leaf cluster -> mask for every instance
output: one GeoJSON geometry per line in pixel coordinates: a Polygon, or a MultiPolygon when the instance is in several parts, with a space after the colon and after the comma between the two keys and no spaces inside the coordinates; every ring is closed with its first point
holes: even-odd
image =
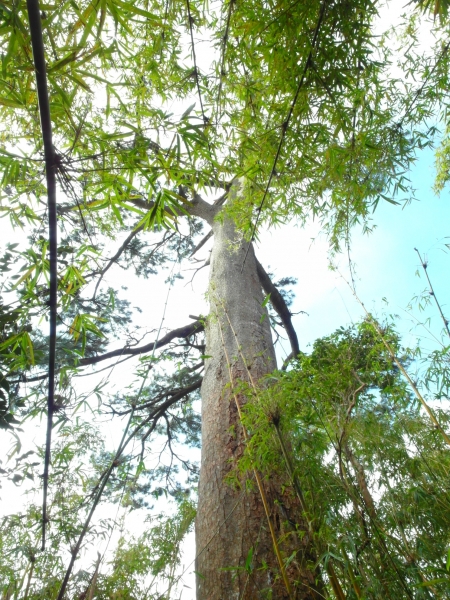
{"type": "MultiPolygon", "coordinates": [[[[259,467],[268,476],[275,472],[285,480],[288,488],[293,485],[280,445],[280,434],[287,446],[294,468],[294,475],[304,498],[307,514],[297,515],[297,523],[304,523],[305,516],[311,524],[317,551],[327,581],[327,565],[331,563],[346,594],[353,598],[410,598],[447,597],[450,584],[446,563],[450,509],[450,492],[447,480],[448,452],[442,439],[419,409],[385,347],[368,321],[356,326],[336,331],[333,335],[316,341],[310,354],[301,354],[291,371],[271,375],[266,391],[262,390],[247,403],[245,422],[252,435],[245,458],[241,461],[241,468],[259,467]]],[[[392,328],[386,326],[384,333],[399,356],[402,351],[398,337],[392,328]]],[[[448,414],[438,410],[440,422],[445,427],[449,426],[448,414]]]]}

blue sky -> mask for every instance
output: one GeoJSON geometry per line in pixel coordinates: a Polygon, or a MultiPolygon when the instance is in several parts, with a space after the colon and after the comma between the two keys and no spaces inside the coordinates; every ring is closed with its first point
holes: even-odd
{"type": "MultiPolygon", "coordinates": [[[[399,330],[407,334],[415,321],[405,311],[410,301],[427,287],[414,246],[428,259],[428,270],[437,295],[445,310],[450,297],[450,254],[444,244],[450,242],[450,202],[448,187],[438,197],[433,190],[435,171],[433,150],[422,151],[410,175],[417,199],[402,207],[381,201],[373,216],[374,231],[367,235],[355,229],[352,236],[351,255],[356,267],[358,293],[368,309],[379,315],[396,313],[400,316],[397,322],[399,330]],[[419,270],[420,278],[415,274],[419,270]]],[[[320,235],[318,226],[311,224],[304,229],[291,227],[279,229],[264,235],[257,254],[266,267],[269,263],[278,276],[291,275],[298,278],[293,311],[305,310],[310,316],[295,316],[295,324],[302,348],[318,337],[329,334],[338,327],[360,319],[363,311],[338,273],[330,271],[326,239],[320,235]]],[[[420,318],[430,316],[437,332],[443,327],[434,306],[423,315],[418,310],[412,311],[420,318]]],[[[347,257],[343,255],[334,259],[340,272],[347,279],[349,274],[347,257]]]]}

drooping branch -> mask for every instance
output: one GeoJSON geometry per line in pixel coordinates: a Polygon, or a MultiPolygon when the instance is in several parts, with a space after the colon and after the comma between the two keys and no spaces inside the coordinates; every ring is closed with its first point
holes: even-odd
{"type": "MultiPolygon", "coordinates": [[[[180,338],[185,340],[196,333],[200,333],[205,330],[205,325],[202,319],[197,320],[183,327],[179,327],[170,331],[164,336],[156,342],[151,342],[142,346],[118,348],[104,354],[83,358],[78,362],[78,366],[83,367],[96,364],[103,361],[117,356],[122,357],[128,357],[135,356],[156,350],[165,346],[175,339],[180,338]]],[[[17,383],[23,381],[29,383],[33,383],[47,379],[48,372],[30,377],[23,373],[19,379],[12,383],[17,383]]],[[[187,344],[200,351],[204,351],[204,345],[192,344],[187,344]]],[[[56,372],[60,371],[57,368],[56,372]]]]}
{"type": "MultiPolygon", "coordinates": [[[[186,343],[188,338],[196,333],[204,332],[204,323],[202,319],[197,319],[196,321],[188,325],[176,329],[169,332],[156,342],[152,342],[143,346],[131,347],[126,347],[118,349],[96,356],[84,358],[79,361],[78,366],[85,366],[92,365],[116,357],[130,357],[136,355],[144,354],[160,348],[168,344],[176,338],[185,339],[186,343]]],[[[24,382],[31,383],[45,380],[48,376],[48,372],[28,377],[24,372],[19,379],[12,383],[24,382]]],[[[191,347],[195,348],[200,351],[204,351],[204,345],[188,344],[191,347]]],[[[57,368],[56,372],[60,371],[57,368]]]]}
{"type": "Polygon", "coordinates": [[[291,313],[283,297],[271,280],[269,276],[262,266],[260,262],[256,260],[258,276],[262,287],[265,293],[270,295],[270,302],[280,318],[283,325],[287,333],[290,343],[292,351],[292,356],[296,357],[300,352],[298,338],[292,323],[291,313]]]}
{"type": "Polygon", "coordinates": [[[188,338],[196,333],[204,331],[204,323],[202,320],[198,320],[190,324],[173,330],[169,332],[164,336],[155,342],[151,342],[142,346],[121,348],[96,356],[84,358],[79,361],[79,365],[82,366],[92,365],[105,360],[116,357],[122,357],[128,355],[140,355],[165,346],[173,340],[179,338],[188,338]]]}

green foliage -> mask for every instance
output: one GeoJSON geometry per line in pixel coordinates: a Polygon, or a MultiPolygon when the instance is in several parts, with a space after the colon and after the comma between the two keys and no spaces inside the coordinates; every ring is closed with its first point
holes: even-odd
{"type": "MultiPolygon", "coordinates": [[[[141,226],[173,225],[174,213],[184,214],[188,203],[179,192],[179,186],[203,188],[213,181],[222,182],[244,173],[249,183],[247,191],[232,212],[244,228],[249,228],[253,209],[259,205],[273,165],[284,122],[294,99],[293,115],[276,166],[276,180],[263,207],[263,216],[270,222],[281,222],[294,214],[305,218],[311,211],[325,220],[336,245],[351,223],[367,219],[371,208],[382,198],[390,201],[399,190],[408,190],[404,172],[414,158],[414,147],[431,141],[417,126],[419,110],[407,110],[410,98],[387,71],[391,58],[387,45],[377,48],[371,29],[377,16],[377,3],[354,0],[350,3],[327,3],[317,35],[317,46],[310,57],[313,32],[318,22],[321,2],[280,3],[275,8],[250,1],[229,5],[230,17],[224,46],[221,8],[204,9],[202,2],[190,2],[194,21],[188,22],[185,4],[89,1],[44,7],[42,24],[48,63],[50,102],[61,187],[74,207],[69,217],[76,219],[78,201],[89,214],[84,220],[105,232],[123,221],[123,210],[137,213],[141,226]],[[192,26],[197,33],[208,35],[218,59],[205,73],[183,57],[182,40],[192,26]],[[163,109],[168,100],[189,98],[189,107],[179,118],[163,109]],[[190,101],[198,82],[205,114],[190,101]],[[299,87],[306,64],[306,77],[299,87]]],[[[3,210],[16,224],[40,220],[36,203],[45,193],[42,183],[41,137],[36,112],[36,99],[25,5],[6,1],[0,41],[3,55],[0,100],[11,126],[1,135],[3,210]],[[17,70],[27,75],[18,79],[17,70]]],[[[420,92],[420,119],[423,123],[428,90],[432,83],[420,92]]],[[[410,60],[403,70],[427,71],[409,52],[410,60]]]]}
{"type": "MultiPolygon", "coordinates": [[[[450,580],[446,567],[450,513],[450,497],[448,485],[449,454],[442,439],[419,408],[382,342],[367,321],[348,329],[341,328],[332,335],[316,341],[309,355],[301,354],[290,372],[273,374],[268,381],[269,387],[246,405],[246,424],[253,435],[241,467],[247,469],[256,466],[268,475],[276,470],[289,486],[292,482],[281,451],[277,429],[288,446],[297,480],[304,496],[308,518],[312,524],[317,550],[324,569],[330,560],[349,598],[445,598],[450,592],[450,580]]],[[[399,356],[402,352],[398,337],[391,328],[385,328],[384,335],[399,356]]],[[[437,411],[443,427],[450,426],[448,413],[437,411]]],[[[405,355],[401,360],[405,366],[408,361],[405,355]]]]}
{"type": "MultiPolygon", "coordinates": [[[[27,370],[35,364],[35,353],[30,336],[32,329],[29,321],[24,321],[20,309],[5,306],[0,299],[0,429],[13,429],[19,422],[14,413],[24,406],[24,399],[18,396],[11,376],[14,372],[27,370]]],[[[9,258],[6,252],[5,261],[9,258]]]]}
{"type": "MultiPolygon", "coordinates": [[[[42,24],[48,67],[49,99],[57,161],[59,225],[60,229],[58,302],[71,362],[94,347],[100,350],[109,327],[101,325],[108,317],[95,301],[87,302],[86,288],[107,269],[101,252],[124,231],[136,232],[116,261],[127,267],[131,262],[139,275],[149,276],[176,256],[179,260],[193,249],[192,236],[199,232],[198,222],[192,221],[190,235],[179,234],[179,223],[191,210],[196,193],[223,190],[236,176],[245,176],[244,192],[225,208],[248,235],[254,233],[255,217],[269,225],[312,216],[322,220],[335,250],[348,241],[351,227],[359,222],[368,228],[372,211],[382,199],[395,203],[410,192],[406,174],[418,148],[431,144],[436,130],[428,121],[446,108],[448,52],[441,46],[447,34],[445,19],[432,31],[436,42],[425,55],[419,47],[418,30],[422,23],[417,12],[406,16],[403,27],[379,39],[372,33],[377,19],[378,3],[353,0],[349,3],[321,2],[280,3],[275,7],[250,1],[206,8],[201,2],[190,2],[191,20],[183,3],[87,1],[42,6],[42,24]],[[192,30],[209,41],[213,61],[201,70],[185,52],[184,41],[192,30]],[[395,58],[403,77],[393,75],[390,64],[395,58]],[[165,109],[169,101],[177,108],[174,114],[165,109]],[[421,78],[422,84],[418,91],[413,81],[421,78]],[[312,32],[318,29],[314,49],[312,32]],[[158,233],[167,228],[164,241],[158,233]],[[72,307],[83,304],[75,314],[72,307]],[[272,186],[266,189],[272,173],[272,186]]],[[[5,126],[0,134],[0,209],[15,227],[32,230],[29,249],[9,249],[3,260],[9,270],[9,289],[20,295],[17,318],[27,324],[31,315],[46,319],[45,304],[48,294],[48,243],[41,233],[47,217],[42,207],[46,192],[43,182],[44,166],[26,4],[7,1],[2,7],[0,102],[5,126]]],[[[20,357],[19,371],[45,359],[35,348],[39,332],[24,332],[10,341],[20,357]]]]}
{"type": "Polygon", "coordinates": [[[433,10],[434,19],[438,14],[442,22],[447,16],[448,12],[449,4],[447,0],[413,0],[413,3],[417,4],[418,7],[425,12],[430,11],[432,8],[433,10]]]}
{"type": "MultiPolygon", "coordinates": [[[[65,567],[67,549],[73,544],[80,529],[84,511],[80,510],[84,499],[85,470],[89,464],[91,452],[97,451],[102,445],[94,428],[78,419],[71,427],[61,427],[59,440],[54,447],[52,471],[50,482],[51,487],[49,532],[46,551],[40,552],[41,517],[40,494],[34,498],[30,493],[31,501],[18,513],[2,517],[0,532],[0,544],[2,549],[0,565],[1,593],[15,592],[17,598],[20,591],[24,592],[29,576],[32,584],[29,593],[29,598],[36,600],[50,600],[56,597],[59,587],[61,575],[65,567]]],[[[42,469],[43,452],[39,448],[17,457],[15,468],[2,469],[3,477],[8,476],[17,484],[25,478],[33,480],[35,489],[40,490],[40,480],[39,473],[42,469]]],[[[109,524],[100,522],[95,530],[90,531],[91,536],[104,535],[108,530],[109,524]]],[[[10,454],[20,453],[20,446],[16,446],[10,454]]]]}
{"type": "MultiPolygon", "coordinates": [[[[92,494],[93,486],[89,474],[104,449],[98,430],[78,418],[74,424],[62,426],[59,431],[59,441],[54,445],[50,486],[51,493],[47,545],[46,552],[40,552],[41,515],[40,494],[34,498],[20,512],[2,518],[0,530],[0,593],[22,598],[29,578],[29,600],[55,600],[65,571],[68,551],[75,545],[89,507],[87,500],[92,494]]],[[[108,599],[160,598],[161,587],[170,588],[177,582],[176,570],[180,560],[180,545],[191,528],[195,514],[194,504],[184,495],[180,495],[174,515],[163,514],[152,517],[143,517],[145,524],[138,540],[123,532],[115,551],[97,579],[96,597],[108,599]]],[[[25,477],[34,481],[35,489],[39,490],[38,468],[42,469],[42,452],[28,451],[17,458],[15,468],[0,469],[0,474],[19,484],[25,477]]],[[[80,559],[86,564],[85,550],[96,544],[105,546],[117,525],[117,517],[100,517],[90,526],[80,559]]],[[[105,497],[105,502],[119,500],[123,510],[127,510],[126,489],[131,495],[133,479],[130,475],[130,462],[126,460],[124,469],[116,474],[122,485],[117,485],[118,491],[105,497]]],[[[80,567],[74,577],[70,587],[70,597],[76,597],[86,591],[92,578],[92,569],[80,567]]]]}
{"type": "MultiPolygon", "coordinates": [[[[145,278],[192,254],[202,225],[192,215],[197,194],[221,196],[235,177],[243,176],[244,190],[224,208],[248,237],[256,236],[255,223],[271,225],[312,217],[321,221],[335,251],[349,242],[351,228],[358,223],[369,230],[371,215],[381,200],[396,204],[412,195],[407,174],[419,149],[433,144],[437,122],[447,119],[449,51],[446,2],[419,0],[398,29],[379,36],[375,31],[380,3],[364,0],[261,3],[250,0],[209,5],[199,0],[186,3],[150,0],[83,0],[41,5],[58,188],[58,311],[56,443],[51,471],[52,502],[49,549],[38,555],[39,505],[6,520],[0,534],[2,593],[19,595],[31,581],[28,599],[54,599],[70,548],[80,531],[87,506],[114,455],[103,447],[97,431],[77,414],[84,408],[94,417],[128,416],[142,453],[124,452],[106,488],[105,498],[136,509],[168,493],[180,502],[178,515],[131,541],[122,537],[109,572],[98,575],[97,590],[105,598],[144,597],[147,571],[173,585],[181,537],[188,529],[193,515],[180,479],[180,465],[189,488],[197,482],[197,466],[177,455],[177,444],[200,445],[199,416],[194,404],[205,356],[203,337],[193,333],[182,347],[174,343],[159,354],[147,352],[138,365],[139,374],[151,372],[151,380],[140,389],[132,382],[106,404],[105,383],[96,384],[92,392],[76,391],[73,381],[83,362],[106,351],[110,342],[120,340],[128,348],[136,342],[130,306],[115,289],[98,287],[113,262],[145,278]],[[192,36],[206,44],[212,60],[200,68],[186,42],[192,36]],[[159,462],[149,464],[147,442],[150,436],[163,443],[159,462]],[[419,37],[421,27],[432,28],[433,41],[424,53],[419,37]],[[421,10],[441,17],[433,28],[421,10]],[[171,403],[177,391],[191,387],[194,391],[171,403]],[[112,245],[121,247],[109,262],[106,257],[112,245]]],[[[356,330],[344,330],[316,343],[311,355],[301,355],[290,373],[274,375],[273,386],[247,413],[253,436],[249,449],[263,471],[283,467],[270,420],[281,418],[281,432],[288,438],[316,530],[323,565],[331,559],[351,598],[359,587],[367,597],[404,597],[406,586],[424,598],[434,587],[443,598],[448,592],[446,568],[448,492],[445,477],[448,463],[438,435],[428,426],[384,348],[365,323],[356,330]],[[369,515],[360,464],[372,493],[377,481],[375,516],[369,515]]],[[[0,108],[0,215],[29,237],[27,246],[9,245],[0,259],[2,294],[8,294],[9,304],[0,303],[0,426],[13,436],[12,461],[0,472],[16,484],[36,477],[36,461],[22,449],[18,419],[36,419],[45,409],[49,271],[43,149],[26,3],[6,0],[0,6],[0,108]]],[[[442,397],[448,396],[448,347],[434,354],[424,381],[442,397]]],[[[448,181],[450,146],[447,134],[438,155],[438,190],[448,181]]],[[[85,593],[92,575],[81,569],[72,583],[71,595],[85,593]]],[[[87,541],[110,533],[111,522],[90,530],[87,541]]],[[[384,332],[399,353],[401,347],[393,330],[384,332]]]]}
{"type": "Polygon", "coordinates": [[[96,595],[99,600],[114,598],[129,600],[140,598],[146,598],[150,600],[165,597],[169,598],[172,587],[177,583],[176,569],[180,562],[180,545],[186,534],[191,530],[195,514],[195,508],[191,501],[183,500],[179,504],[177,513],[172,517],[166,518],[162,514],[148,519],[150,523],[159,523],[149,527],[142,535],[137,538],[126,539],[121,537],[111,562],[111,574],[99,578],[96,595]]]}

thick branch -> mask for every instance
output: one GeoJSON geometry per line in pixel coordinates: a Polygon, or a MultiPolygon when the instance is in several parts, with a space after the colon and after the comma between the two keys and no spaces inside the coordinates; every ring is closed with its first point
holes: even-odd
{"type": "MultiPolygon", "coordinates": [[[[140,347],[127,347],[108,352],[97,356],[84,358],[79,361],[79,366],[85,366],[93,364],[119,356],[129,357],[135,355],[143,354],[153,350],[153,348],[157,349],[169,343],[174,339],[179,338],[187,338],[195,333],[199,333],[204,330],[204,325],[202,321],[196,320],[195,322],[183,327],[171,331],[155,343],[155,341],[140,347]]],[[[48,372],[30,377],[23,373],[20,379],[14,381],[13,383],[42,381],[48,378],[48,372]]],[[[199,345],[189,344],[190,346],[204,352],[204,345],[199,345]]]]}
{"type": "Polygon", "coordinates": [[[160,339],[139,347],[130,347],[120,348],[97,356],[84,358],[79,361],[79,366],[85,366],[97,363],[111,358],[129,355],[137,355],[146,353],[166,345],[176,338],[187,338],[204,330],[204,323],[200,319],[188,325],[172,330],[160,339]]]}
{"type": "Polygon", "coordinates": [[[287,305],[284,299],[258,260],[256,260],[258,276],[262,287],[266,294],[270,294],[270,301],[275,311],[277,312],[286,331],[291,345],[293,356],[297,356],[300,352],[298,338],[292,323],[291,314],[287,305]]]}
{"type": "MultiPolygon", "coordinates": [[[[181,187],[179,191],[181,196],[186,198],[188,204],[186,207],[182,207],[191,215],[196,216],[208,222],[208,224],[212,226],[215,216],[221,211],[220,205],[212,205],[203,200],[199,194],[195,193],[192,201],[189,201],[183,189],[181,187]]],[[[181,211],[179,214],[182,215],[181,211]]]]}
{"type": "MultiPolygon", "coordinates": [[[[192,252],[190,257],[194,256],[213,235],[213,230],[211,229],[207,235],[203,238],[192,252]]],[[[231,184],[228,184],[225,193],[214,201],[213,207],[218,207],[223,205],[227,199],[229,191],[231,184]]]]}

